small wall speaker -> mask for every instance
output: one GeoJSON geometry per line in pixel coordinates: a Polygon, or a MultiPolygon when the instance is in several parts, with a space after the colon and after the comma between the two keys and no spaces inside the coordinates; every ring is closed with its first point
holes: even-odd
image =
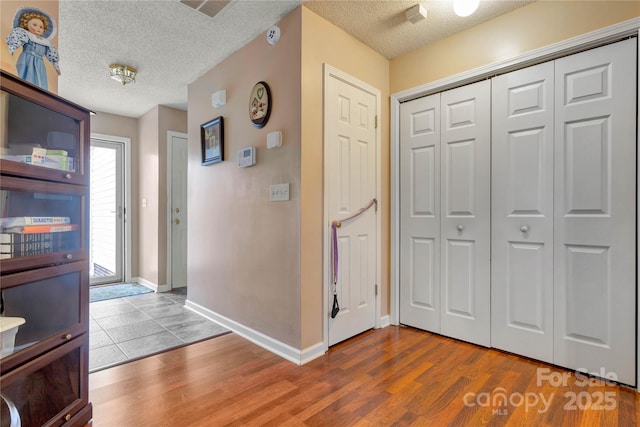
{"type": "Polygon", "coordinates": [[[226,90],[221,90],[212,94],[212,97],[211,102],[213,107],[215,108],[219,108],[225,105],[226,103],[226,90]]]}
{"type": "Polygon", "coordinates": [[[272,131],[267,134],[267,148],[270,149],[276,149],[282,146],[282,135],[281,131],[272,131]]]}

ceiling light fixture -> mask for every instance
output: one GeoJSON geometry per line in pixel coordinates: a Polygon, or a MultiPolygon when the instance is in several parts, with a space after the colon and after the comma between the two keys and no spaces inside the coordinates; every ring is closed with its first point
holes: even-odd
{"type": "Polygon", "coordinates": [[[111,64],[109,67],[110,73],[110,77],[122,83],[122,85],[135,82],[135,78],[137,71],[135,68],[126,65],[116,64],[111,64]]]}
{"type": "Polygon", "coordinates": [[[480,0],[453,0],[453,7],[455,14],[461,17],[466,17],[474,13],[478,7],[480,0]]]}

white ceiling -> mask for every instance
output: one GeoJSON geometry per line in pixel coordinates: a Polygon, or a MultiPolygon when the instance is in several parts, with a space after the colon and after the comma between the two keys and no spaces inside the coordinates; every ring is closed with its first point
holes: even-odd
{"type": "MultiPolygon", "coordinates": [[[[175,0],[59,0],[58,45],[62,74],[59,79],[59,95],[93,110],[138,118],[156,105],[187,109],[187,85],[266,30],[301,4],[304,0],[233,0],[212,18],[194,10],[175,0]],[[108,77],[108,66],[112,63],[122,63],[138,69],[136,83],[123,86],[108,77]]],[[[308,8],[360,40],[389,59],[511,11],[532,1],[483,0],[475,14],[467,18],[454,16],[450,0],[435,0],[423,1],[428,13],[427,19],[415,24],[406,21],[404,14],[417,1],[312,0],[304,2],[308,8]]]]}

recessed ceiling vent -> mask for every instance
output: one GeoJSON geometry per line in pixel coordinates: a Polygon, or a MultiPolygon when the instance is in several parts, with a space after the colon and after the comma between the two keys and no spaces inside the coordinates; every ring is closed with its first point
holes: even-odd
{"type": "Polygon", "coordinates": [[[219,13],[231,0],[180,0],[181,3],[201,13],[210,17],[213,17],[219,13]]]}

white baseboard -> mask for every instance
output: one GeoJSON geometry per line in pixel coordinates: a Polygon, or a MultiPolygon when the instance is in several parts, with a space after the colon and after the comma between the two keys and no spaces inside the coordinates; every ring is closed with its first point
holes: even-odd
{"type": "Polygon", "coordinates": [[[131,280],[134,282],[138,283],[154,291],[155,292],[166,292],[172,289],[170,287],[169,285],[158,285],[143,278],[139,277],[133,277],[131,280]]]}
{"type": "Polygon", "coordinates": [[[380,328],[384,328],[390,326],[390,317],[389,315],[385,315],[380,318],[380,328]]]}
{"type": "Polygon", "coordinates": [[[185,303],[185,307],[219,324],[261,347],[299,366],[323,355],[327,350],[326,346],[322,343],[318,343],[302,350],[297,349],[277,340],[208,309],[187,299],[185,303]]]}
{"type": "Polygon", "coordinates": [[[301,351],[300,360],[300,366],[322,356],[329,350],[322,341],[316,344],[306,348],[301,351]]]}

